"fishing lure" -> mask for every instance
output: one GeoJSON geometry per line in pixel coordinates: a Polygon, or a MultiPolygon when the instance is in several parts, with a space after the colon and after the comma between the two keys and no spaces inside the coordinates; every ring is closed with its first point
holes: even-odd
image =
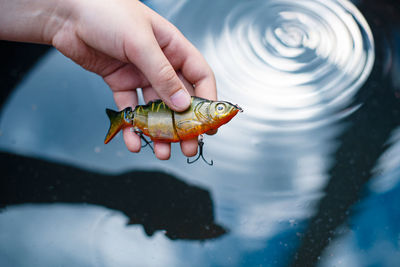
{"type": "MultiPolygon", "coordinates": [[[[161,100],[152,101],[145,105],[137,105],[133,111],[130,106],[119,112],[108,109],[105,110],[110,120],[110,127],[104,141],[105,145],[122,129],[126,127],[133,127],[134,132],[137,133],[145,143],[144,147],[151,144],[143,135],[149,136],[152,141],[171,142],[177,142],[194,138],[210,130],[218,128],[232,119],[238,112],[243,110],[238,106],[225,101],[214,101],[192,96],[190,108],[182,112],[176,112],[172,110],[161,100]]],[[[196,161],[201,158],[211,166],[214,162],[208,163],[203,156],[203,147],[204,143],[200,137],[199,142],[199,155],[195,160],[191,161],[187,160],[188,164],[196,161]]]]}

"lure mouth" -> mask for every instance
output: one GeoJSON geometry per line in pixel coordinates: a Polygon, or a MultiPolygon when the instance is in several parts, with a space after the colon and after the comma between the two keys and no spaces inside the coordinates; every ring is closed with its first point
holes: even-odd
{"type": "Polygon", "coordinates": [[[239,110],[239,112],[243,112],[243,109],[239,106],[236,104],[232,106],[236,107],[235,108],[239,110]]]}
{"type": "Polygon", "coordinates": [[[239,112],[243,112],[243,109],[237,104],[233,104],[229,102],[226,102],[229,104],[239,112]]]}

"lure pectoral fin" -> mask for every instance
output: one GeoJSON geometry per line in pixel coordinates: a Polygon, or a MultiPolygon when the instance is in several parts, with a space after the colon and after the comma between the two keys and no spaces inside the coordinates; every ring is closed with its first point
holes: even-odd
{"type": "Polygon", "coordinates": [[[126,125],[126,122],[124,118],[124,110],[119,112],[110,109],[106,109],[106,112],[110,121],[110,126],[104,141],[105,145],[106,144],[126,125]]]}

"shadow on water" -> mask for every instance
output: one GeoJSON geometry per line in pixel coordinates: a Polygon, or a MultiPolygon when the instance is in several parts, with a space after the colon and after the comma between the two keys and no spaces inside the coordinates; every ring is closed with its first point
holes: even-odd
{"type": "Polygon", "coordinates": [[[214,212],[212,200],[208,191],[198,187],[189,185],[170,175],[161,172],[139,171],[130,172],[119,175],[104,175],[86,171],[77,168],[41,160],[5,153],[0,153],[0,160],[7,168],[2,171],[1,186],[2,193],[0,199],[1,206],[28,203],[75,203],[100,205],[112,209],[121,211],[130,218],[129,224],[141,224],[149,237],[157,230],[165,230],[168,238],[173,239],[204,240],[219,237],[227,232],[224,228],[214,222],[214,212]]]}
{"type": "Polygon", "coordinates": [[[370,77],[360,92],[370,92],[366,99],[362,99],[363,104],[359,110],[353,114],[345,121],[349,123],[347,130],[338,138],[341,145],[335,155],[336,164],[329,171],[330,179],[324,190],[325,195],[319,202],[316,214],[311,218],[301,239],[292,263],[293,266],[314,266],[318,265],[320,257],[325,249],[335,238],[341,236],[338,227],[344,224],[353,213],[352,207],[363,198],[363,191],[367,182],[371,179],[375,167],[379,158],[388,147],[387,142],[393,130],[400,125],[400,105],[399,92],[393,83],[393,78],[400,73],[390,73],[393,69],[393,60],[399,60],[396,56],[399,50],[400,44],[399,35],[395,36],[394,31],[400,30],[392,27],[400,24],[399,17],[393,9],[396,5],[388,2],[377,5],[375,1],[361,1],[358,7],[369,23],[375,39],[376,47],[376,61],[370,77]]]}

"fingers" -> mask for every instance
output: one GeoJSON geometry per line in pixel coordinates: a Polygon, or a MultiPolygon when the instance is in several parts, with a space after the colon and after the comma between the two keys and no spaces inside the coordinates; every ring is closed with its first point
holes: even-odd
{"type": "Polygon", "coordinates": [[[113,92],[122,91],[134,91],[138,88],[144,87],[149,85],[148,81],[140,70],[136,69],[138,68],[132,64],[124,64],[116,68],[102,74],[104,80],[111,88],[113,92]]]}
{"type": "Polygon", "coordinates": [[[195,86],[195,95],[206,99],[217,100],[216,84],[214,74],[204,58],[201,54],[171,23],[160,17],[154,17],[153,30],[157,40],[165,55],[175,69],[179,69],[187,81],[191,84],[195,86]]]}
{"type": "Polygon", "coordinates": [[[125,144],[129,151],[136,153],[140,152],[141,148],[141,140],[139,136],[130,129],[132,128],[124,128],[123,131],[123,136],[125,144]]]}
{"type": "MultiPolygon", "coordinates": [[[[170,144],[166,145],[166,143],[158,143],[154,145],[156,157],[162,160],[169,159],[171,151],[171,147],[170,144]]],[[[181,147],[182,151],[185,156],[190,157],[197,153],[197,139],[193,139],[195,140],[181,141],[181,147]]],[[[159,98],[155,90],[151,86],[143,87],[143,95],[145,102],[148,102],[159,98]]],[[[190,94],[194,94],[194,89],[192,85],[186,80],[180,72],[178,72],[178,76],[181,81],[184,85],[186,89],[190,94]]]]}
{"type": "Polygon", "coordinates": [[[168,160],[170,157],[171,148],[171,144],[170,143],[158,142],[155,141],[154,144],[154,149],[156,157],[161,160],[168,160]]]}
{"type": "Polygon", "coordinates": [[[132,62],[140,69],[159,96],[170,108],[176,111],[182,111],[188,108],[190,104],[190,96],[183,84],[178,77],[173,67],[165,56],[154,36],[155,35],[148,35],[143,38],[144,40],[137,41],[137,40],[128,41],[125,47],[127,57],[132,62]]]}
{"type": "Polygon", "coordinates": [[[192,157],[196,155],[197,154],[198,140],[197,138],[193,138],[195,139],[186,140],[181,142],[180,144],[182,152],[186,157],[192,157]]]}
{"type": "Polygon", "coordinates": [[[121,110],[127,107],[132,107],[132,108],[136,106],[138,102],[137,94],[135,90],[129,90],[127,91],[117,91],[113,93],[114,100],[119,110],[121,110]]]}
{"type": "MultiPolygon", "coordinates": [[[[208,99],[217,100],[215,76],[212,71],[198,50],[170,23],[157,14],[147,11],[152,16],[148,18],[152,25],[143,24],[135,29],[135,34],[123,34],[123,50],[125,57],[122,61],[127,63],[103,78],[113,89],[116,103],[120,109],[137,104],[137,97],[133,87],[142,87],[145,101],[161,98],[174,111],[183,111],[189,107],[191,94],[208,99]]],[[[129,151],[136,152],[140,150],[140,137],[126,129],[124,133],[124,139],[129,151]]],[[[154,149],[156,157],[163,160],[169,159],[171,152],[171,147],[169,143],[154,142],[154,149]]],[[[196,139],[181,142],[182,153],[189,157],[196,155],[198,143],[196,139]]]]}
{"type": "MultiPolygon", "coordinates": [[[[122,110],[127,107],[134,107],[137,105],[138,101],[136,91],[132,90],[127,90],[129,91],[117,91],[113,94],[115,102],[119,110],[122,110]]],[[[139,136],[132,131],[130,127],[123,129],[123,136],[126,146],[130,152],[139,152],[141,148],[141,141],[139,136]]]]}
{"type": "Polygon", "coordinates": [[[190,95],[194,95],[195,94],[193,84],[188,81],[183,75],[181,72],[178,72],[177,74],[179,78],[184,85],[186,89],[189,93],[190,95]]]}
{"type": "MultiPolygon", "coordinates": [[[[186,157],[191,157],[197,155],[198,139],[196,138],[193,139],[187,140],[181,142],[180,144],[182,152],[186,157]]],[[[179,71],[178,76],[181,80],[190,94],[194,94],[194,89],[192,84],[187,80],[185,78],[179,71]]]]}
{"type": "Polygon", "coordinates": [[[176,111],[183,111],[190,105],[190,96],[184,85],[179,79],[175,70],[179,69],[190,84],[195,85],[195,94],[201,97],[216,100],[216,87],[214,75],[207,63],[200,53],[171,23],[152,11],[148,11],[150,14],[151,28],[144,27],[139,34],[142,38],[130,35],[126,37],[124,46],[125,54],[128,60],[137,66],[147,79],[158,95],[170,108],[176,111]]]}
{"type": "MultiPolygon", "coordinates": [[[[171,152],[171,145],[170,143],[160,142],[156,142],[155,140],[154,145],[154,149],[156,157],[161,160],[167,160],[170,158],[171,152]]],[[[192,157],[196,155],[197,153],[198,142],[197,138],[193,138],[195,139],[186,140],[181,142],[181,149],[184,155],[188,157],[192,157]]]]}

